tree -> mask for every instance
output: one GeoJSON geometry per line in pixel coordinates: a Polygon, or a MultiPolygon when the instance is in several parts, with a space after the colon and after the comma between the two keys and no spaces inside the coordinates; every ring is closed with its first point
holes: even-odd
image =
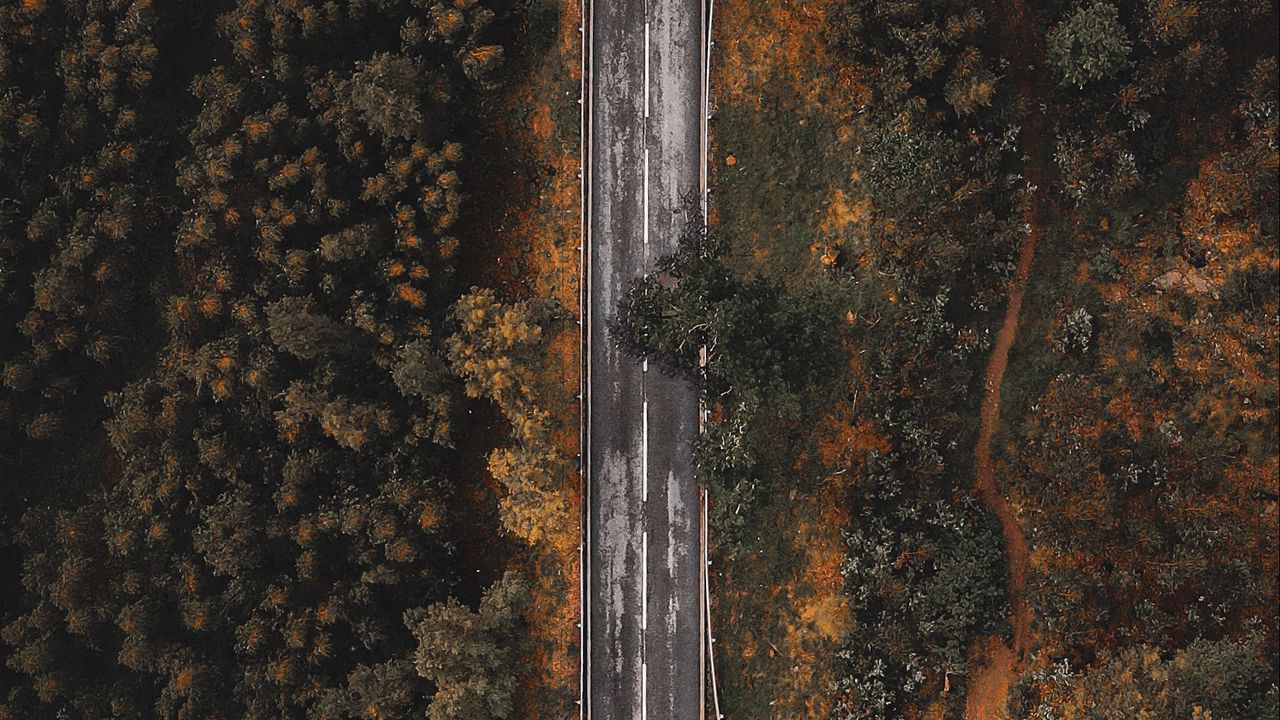
{"type": "Polygon", "coordinates": [[[1199,640],[1169,657],[1156,648],[1144,645],[1131,648],[1091,669],[1077,679],[1061,711],[1063,720],[1125,720],[1142,717],[1206,720],[1251,720],[1276,716],[1280,709],[1280,690],[1273,681],[1271,669],[1259,656],[1249,642],[1227,639],[1217,641],[1199,640]]]}
{"type": "Polygon", "coordinates": [[[509,571],[484,594],[477,611],[473,611],[451,600],[405,613],[405,622],[418,641],[414,662],[419,675],[429,680],[437,689],[428,713],[430,720],[504,720],[513,716],[516,682],[512,664],[519,645],[520,614],[527,602],[527,593],[519,576],[509,571]]]}
{"type": "Polygon", "coordinates": [[[463,70],[468,78],[477,81],[481,81],[491,76],[502,65],[504,54],[503,48],[498,45],[486,45],[472,48],[465,53],[463,59],[463,70]]]}
{"type": "Polygon", "coordinates": [[[312,312],[310,300],[300,297],[286,297],[267,305],[268,330],[272,340],[280,349],[302,359],[315,360],[327,357],[351,355],[361,344],[360,334],[352,327],[319,314],[312,312]]]}
{"type": "Polygon", "coordinates": [[[320,254],[323,259],[334,264],[345,262],[365,260],[375,255],[382,245],[379,228],[369,223],[364,223],[322,236],[320,243],[320,254]]]}
{"type": "Polygon", "coordinates": [[[802,393],[839,373],[839,319],[843,314],[842,300],[834,287],[817,283],[796,291],[778,281],[759,274],[746,279],[736,276],[727,263],[729,242],[704,228],[697,213],[690,213],[675,253],[658,260],[657,271],[632,285],[610,324],[610,334],[619,346],[634,356],[655,361],[670,375],[692,379],[701,377],[700,352],[705,346],[709,371],[707,393],[719,393],[734,386],[742,396],[777,388],[779,395],[802,393]]]}
{"type": "Polygon", "coordinates": [[[370,127],[388,138],[407,139],[416,134],[424,119],[420,104],[422,70],[412,59],[388,53],[380,53],[359,64],[351,79],[350,88],[351,103],[370,127]]]}
{"type": "Polygon", "coordinates": [[[1088,352],[1094,333],[1093,317],[1086,308],[1080,307],[1074,310],[1063,319],[1058,333],[1053,342],[1055,350],[1060,353],[1073,352],[1083,354],[1088,352]]]}
{"type": "Polygon", "coordinates": [[[928,678],[966,671],[966,651],[974,638],[994,630],[998,618],[1005,617],[1007,608],[1003,584],[1005,568],[996,521],[970,496],[951,504],[933,494],[938,491],[901,472],[901,458],[873,453],[853,493],[858,509],[851,527],[846,531],[847,557],[841,570],[856,623],[839,655],[846,667],[838,683],[840,717],[885,720],[902,716],[928,678]]]}
{"type": "Polygon", "coordinates": [[[1047,60],[1058,72],[1063,83],[1082,89],[1090,83],[1114,78],[1132,66],[1129,56],[1133,48],[1125,26],[1121,24],[1119,10],[1113,5],[1102,0],[1077,9],[1068,17],[1050,30],[1047,36],[1047,60]]]}
{"type": "Polygon", "coordinates": [[[911,219],[934,212],[939,205],[944,205],[963,181],[964,166],[959,144],[946,133],[922,117],[917,117],[920,127],[905,126],[896,120],[872,128],[860,151],[864,159],[862,165],[871,200],[892,216],[911,219]]]}
{"type": "Polygon", "coordinates": [[[535,364],[541,360],[546,341],[540,321],[549,320],[549,307],[535,302],[502,303],[491,290],[474,290],[459,300],[451,312],[460,328],[446,343],[454,370],[466,380],[467,394],[492,400],[511,424],[514,448],[497,448],[489,454],[488,469],[505,491],[499,502],[503,526],[528,543],[536,543],[546,536],[558,537],[564,531],[570,508],[565,486],[572,473],[567,454],[553,442],[551,417],[547,408],[548,400],[536,391],[535,364]]]}
{"type": "Polygon", "coordinates": [[[352,672],[348,679],[348,693],[350,698],[345,709],[352,717],[387,718],[422,717],[428,713],[424,708],[425,684],[415,672],[413,663],[407,659],[396,659],[372,666],[361,665],[352,672]]]}
{"type": "Polygon", "coordinates": [[[530,302],[502,303],[492,290],[473,288],[472,292],[462,297],[452,310],[453,317],[459,325],[459,330],[447,340],[450,360],[467,382],[466,392],[473,397],[492,397],[505,412],[517,411],[529,402],[531,363],[536,354],[543,333],[537,319],[546,309],[530,302]]]}
{"type": "Polygon", "coordinates": [[[415,434],[421,437],[428,437],[440,444],[448,444],[450,420],[456,391],[456,380],[450,372],[450,366],[447,359],[434,344],[426,340],[415,340],[408,343],[398,352],[398,361],[392,370],[392,378],[400,393],[407,398],[415,397],[421,400],[423,409],[415,423],[415,434]]]}
{"type": "MultiPolygon", "coordinates": [[[[405,610],[459,595],[464,564],[454,542],[459,516],[488,530],[491,514],[460,481],[464,457],[449,448],[449,407],[461,399],[463,381],[444,358],[456,241],[443,233],[467,211],[460,172],[467,108],[484,104],[472,75],[492,67],[502,55],[482,34],[494,13],[475,0],[435,4],[443,15],[457,15],[451,36],[401,32],[430,15],[430,0],[338,3],[313,0],[238,0],[194,7],[167,0],[19,4],[0,10],[0,367],[5,367],[0,474],[8,478],[14,438],[41,455],[31,486],[62,476],[106,481],[94,494],[65,493],[69,520],[34,512],[21,538],[26,563],[1,563],[7,602],[20,564],[26,576],[21,598],[4,616],[5,712],[15,716],[249,718],[423,717],[435,687],[413,670],[414,637],[401,623],[405,610]],[[83,368],[124,357],[127,374],[96,376],[83,368]],[[21,432],[48,411],[62,420],[31,426],[48,440],[33,444],[21,432]],[[83,383],[87,400],[63,403],[83,383]],[[156,22],[164,42],[149,42],[156,22]]],[[[2,482],[4,514],[21,511],[2,482]]]]}
{"type": "Polygon", "coordinates": [[[945,88],[945,95],[948,102],[960,116],[974,115],[982,108],[986,108],[992,106],[998,80],[977,48],[969,47],[961,55],[945,88]]]}

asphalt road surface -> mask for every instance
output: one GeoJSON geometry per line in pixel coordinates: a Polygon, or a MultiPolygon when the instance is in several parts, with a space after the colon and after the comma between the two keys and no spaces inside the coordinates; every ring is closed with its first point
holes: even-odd
{"type": "Polygon", "coordinates": [[[606,327],[631,281],[653,269],[656,259],[673,251],[685,221],[682,198],[696,191],[699,183],[702,14],[701,0],[593,0],[588,28],[588,122],[587,370],[587,546],[586,709],[590,720],[696,720],[702,713],[702,642],[698,491],[692,469],[692,445],[698,432],[695,389],[632,360],[617,349],[606,327]]]}

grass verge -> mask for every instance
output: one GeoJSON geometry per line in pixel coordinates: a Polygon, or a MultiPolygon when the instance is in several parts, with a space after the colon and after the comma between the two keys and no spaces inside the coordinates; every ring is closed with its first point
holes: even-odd
{"type": "MultiPolygon", "coordinates": [[[[548,300],[562,310],[559,324],[545,328],[547,362],[537,363],[533,393],[548,412],[554,448],[570,460],[579,451],[577,396],[580,363],[578,337],[571,315],[577,312],[580,206],[577,175],[579,164],[580,5],[574,0],[526,0],[528,24],[521,32],[522,51],[512,55],[511,81],[482,115],[493,120],[480,147],[475,148],[481,173],[497,182],[472,191],[480,210],[469,230],[462,275],[471,283],[491,287],[507,298],[548,300]]],[[[520,661],[520,717],[559,719],[576,714],[578,659],[578,525],[579,479],[575,472],[558,479],[567,519],[553,524],[567,530],[547,535],[516,561],[530,581],[531,602],[525,615],[532,642],[520,661]]]]}

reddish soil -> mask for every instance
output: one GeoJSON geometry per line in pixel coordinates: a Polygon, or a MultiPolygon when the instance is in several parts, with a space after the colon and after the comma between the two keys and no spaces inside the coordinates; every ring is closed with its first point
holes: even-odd
{"type": "Polygon", "coordinates": [[[1029,204],[1024,216],[1031,229],[1020,250],[1014,282],[1004,320],[986,371],[978,441],[975,448],[976,489],[983,501],[999,519],[1004,537],[1009,566],[1007,593],[1011,602],[1012,649],[997,645],[988,648],[986,665],[976,673],[966,706],[966,717],[972,720],[990,720],[1003,709],[1007,690],[1018,665],[1025,656],[1030,628],[1030,612],[1025,599],[1026,580],[1029,554],[1025,535],[997,481],[990,448],[993,435],[999,425],[1001,388],[1008,361],[1008,353],[1015,339],[1022,303],[1030,277],[1030,271],[1040,231],[1035,202],[1029,204]]]}
{"type": "Polygon", "coordinates": [[[1005,706],[1010,685],[1016,674],[1018,659],[1013,651],[998,637],[989,637],[978,649],[985,664],[974,678],[966,696],[965,717],[970,720],[994,720],[1005,706]]]}
{"type": "MultiPolygon", "coordinates": [[[[1009,687],[1028,651],[1031,617],[1025,596],[1029,552],[1024,532],[1000,487],[991,455],[991,442],[1000,422],[1001,387],[1008,364],[1008,355],[1016,337],[1022,303],[1028,287],[1037,244],[1041,234],[1039,189],[1028,198],[1024,211],[1024,220],[1028,233],[1021,246],[1004,319],[985,373],[984,394],[981,405],[979,436],[974,452],[977,493],[1000,521],[1009,565],[1007,592],[1011,603],[1012,648],[992,637],[987,643],[982,654],[984,665],[975,671],[966,706],[965,717],[971,720],[991,720],[1003,712],[1009,687]]],[[[1041,39],[1021,0],[1010,0],[993,7],[991,17],[1005,17],[1006,54],[1013,61],[1010,75],[1018,95],[1027,106],[1027,116],[1022,135],[1025,162],[1024,175],[1030,185],[1041,189],[1044,177],[1042,144],[1043,114],[1039,109],[1039,85],[1032,76],[1033,68],[1042,65],[1043,51],[1041,39]]]]}

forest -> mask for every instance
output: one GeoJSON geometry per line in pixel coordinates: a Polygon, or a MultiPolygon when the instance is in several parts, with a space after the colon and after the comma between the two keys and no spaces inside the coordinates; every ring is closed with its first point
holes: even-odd
{"type": "Polygon", "coordinates": [[[560,319],[547,303],[474,287],[491,244],[466,245],[498,210],[471,199],[492,180],[491,155],[473,150],[495,132],[512,74],[528,72],[560,28],[556,4],[418,0],[221,0],[23,0],[0,7],[0,407],[0,624],[0,717],[349,718],[511,718],[535,708],[515,669],[538,648],[527,615],[538,594],[530,512],[554,519],[568,501],[545,475],[562,471],[561,451],[545,448],[548,422],[528,417],[538,395],[513,364],[560,319]],[[498,406],[521,418],[521,469],[498,481],[488,480],[482,434],[510,426],[498,406]]]}
{"type": "Polygon", "coordinates": [[[740,718],[1265,718],[1279,713],[1277,383],[1280,376],[1276,5],[1267,1],[1141,0],[972,3],[943,0],[825,0],[808,4],[717,2],[733,33],[717,40],[711,224],[707,234],[694,229],[662,273],[635,286],[620,328],[632,352],[682,368],[690,336],[712,349],[704,392],[713,416],[698,450],[702,478],[711,487],[718,573],[717,646],[725,703],[740,718]]]}
{"type": "MultiPolygon", "coordinates": [[[[1263,0],[726,0],[716,3],[710,205],[648,277],[635,282],[611,327],[620,348],[698,386],[710,415],[695,451],[698,479],[709,491],[718,688],[729,719],[1250,720],[1280,716],[1280,178],[1277,4],[1263,0]]],[[[579,3],[553,0],[13,0],[0,14],[0,718],[555,719],[577,715],[578,376],[577,295],[579,3]]]]}

